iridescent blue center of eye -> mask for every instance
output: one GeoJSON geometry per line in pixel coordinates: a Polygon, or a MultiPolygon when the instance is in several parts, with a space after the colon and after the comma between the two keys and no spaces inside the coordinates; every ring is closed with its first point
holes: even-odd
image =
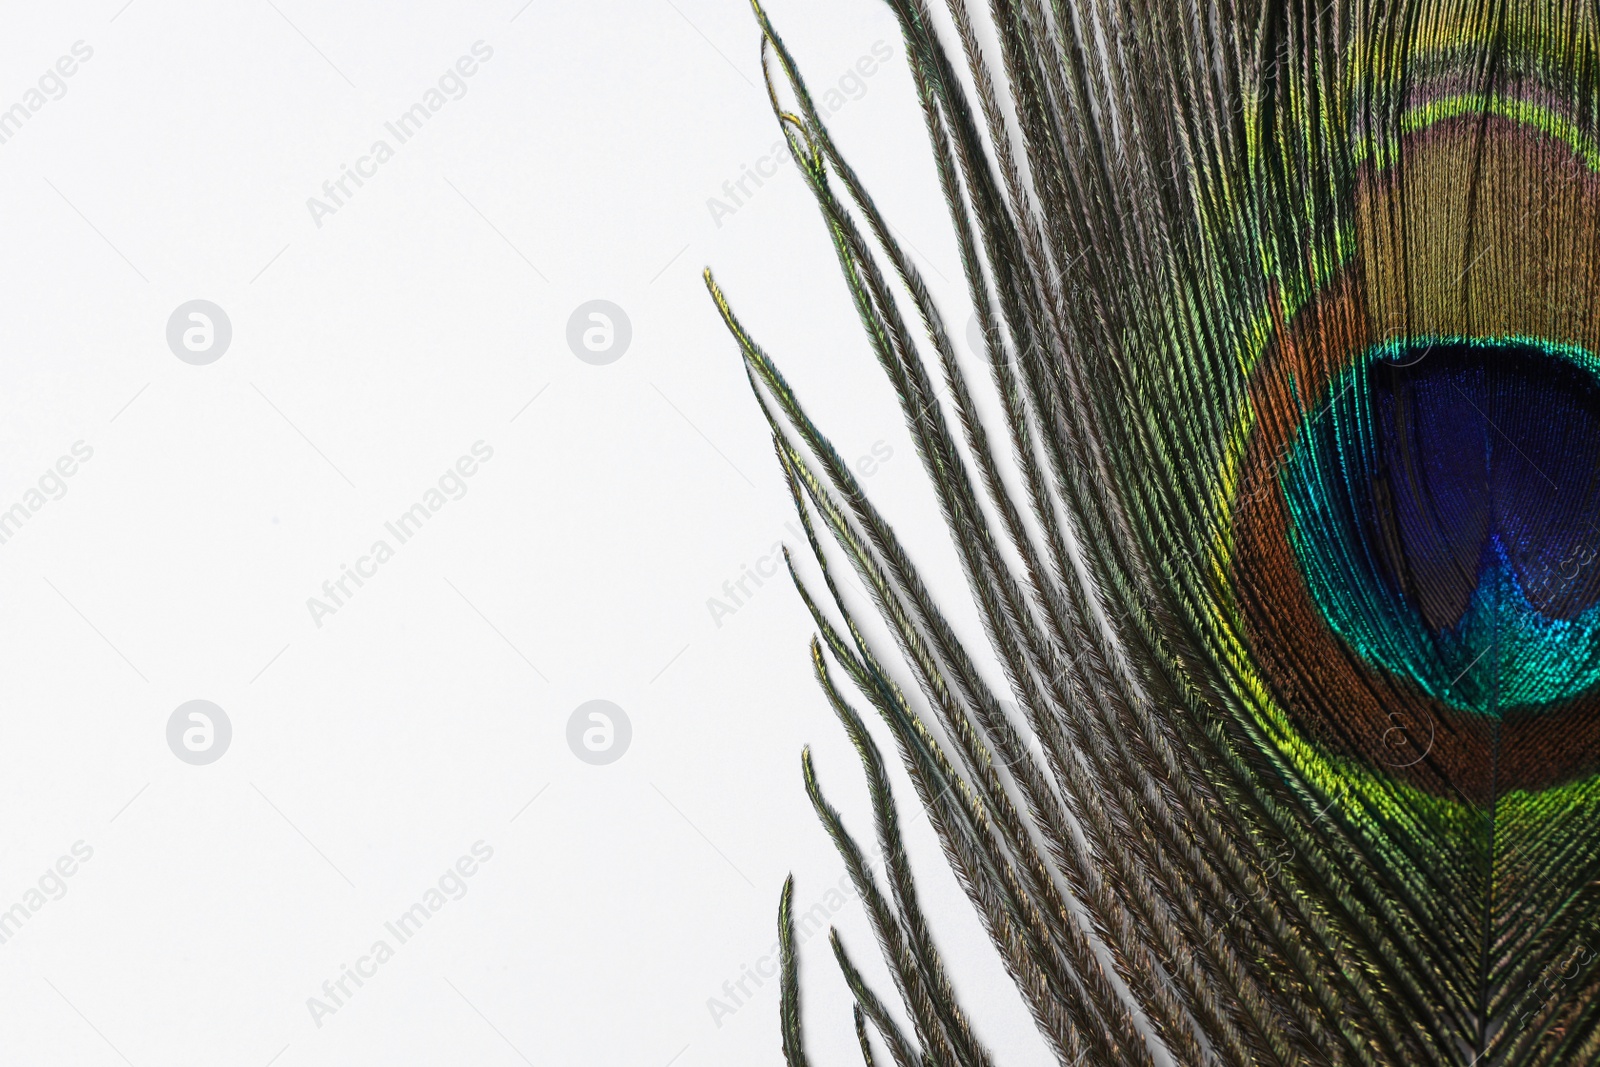
{"type": "Polygon", "coordinates": [[[1494,716],[1569,700],[1600,682],[1600,385],[1595,357],[1581,350],[1519,338],[1502,340],[1433,339],[1377,349],[1333,382],[1322,402],[1307,414],[1277,476],[1289,513],[1289,540],[1320,615],[1353,655],[1460,709],[1494,716]]]}

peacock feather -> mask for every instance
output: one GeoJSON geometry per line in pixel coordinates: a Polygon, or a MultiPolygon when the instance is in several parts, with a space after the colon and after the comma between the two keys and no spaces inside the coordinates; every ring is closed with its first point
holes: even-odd
{"type": "MultiPolygon", "coordinates": [[[[887,0],[899,24],[982,341],[982,371],[956,349],[947,318],[825,126],[780,35],[757,4],[774,112],[818,205],[870,345],[899,401],[1004,678],[994,678],[958,637],[904,546],[708,274],[712,295],[738,344],[822,579],[792,575],[819,634],[811,650],[817,680],[860,756],[873,805],[870,848],[827,800],[808,751],[803,780],[857,887],[902,1005],[892,1012],[836,934],[832,948],[856,1001],[855,1026],[866,1061],[986,1067],[992,1060],[958,998],[917,893],[881,737],[890,740],[950,863],[1044,1037],[1062,1064],[1591,1065],[1600,1059],[1600,9],[1586,0],[998,0],[981,12],[961,1],[887,0]],[[868,640],[835,574],[853,568],[895,646],[868,640]]],[[[783,1045],[790,1067],[806,1064],[787,885],[779,915],[784,947],[783,1045]]]]}

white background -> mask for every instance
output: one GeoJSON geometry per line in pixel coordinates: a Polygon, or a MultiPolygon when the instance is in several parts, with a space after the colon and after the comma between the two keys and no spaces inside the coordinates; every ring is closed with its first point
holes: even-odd
{"type": "MultiPolygon", "coordinates": [[[[815,209],[790,163],[735,204],[723,189],[770,154],[779,137],[761,85],[756,21],[738,0],[434,3],[99,0],[2,7],[0,110],[18,102],[80,40],[94,54],[0,149],[0,510],[18,502],[80,440],[94,455],[0,547],[0,910],[18,903],[77,841],[94,853],[0,948],[0,1064],[166,1065],[503,1064],[725,1065],[780,1062],[775,981],[731,1002],[725,990],[773,944],[779,886],[794,871],[800,911],[819,904],[844,870],[804,797],[798,752],[810,742],[827,789],[865,842],[872,834],[858,764],[809,674],[809,619],[784,578],[766,582],[719,620],[707,605],[782,540],[802,549],[761,417],[698,273],[708,265],[847,458],[873,456],[865,481],[957,610],[968,602],[890,393],[854,320],[815,209]],[[306,1002],[360,957],[478,841],[494,851],[465,887],[331,1014],[315,1020],[306,1002]],[[232,719],[232,746],[211,766],[188,766],[167,748],[167,718],[190,699],[214,700],[232,719]],[[195,297],[215,301],[232,320],[232,346],[210,366],[182,363],[166,344],[168,315],[195,297]],[[591,767],[567,747],[567,718],[589,699],[613,700],[632,721],[632,745],[617,763],[591,767]],[[567,347],[568,316],[592,298],[624,308],[633,340],[619,361],[593,367],[567,347]],[[384,530],[480,440],[494,457],[404,546],[384,530]],[[405,145],[384,130],[480,40],[494,54],[405,145]],[[382,537],[396,554],[319,626],[306,603],[382,537]],[[306,203],[382,137],[395,155],[319,225],[306,203]]],[[[770,8],[818,91],[839,89],[831,125],[909,245],[960,333],[969,313],[897,33],[885,6],[868,0],[786,0],[770,8]],[[853,72],[879,41],[894,53],[867,78],[853,72]]],[[[926,900],[981,1035],[1005,1065],[1044,1062],[1030,1022],[920,820],[912,828],[926,900]]],[[[857,1063],[846,992],[822,935],[802,952],[813,1063],[857,1063]]],[[[829,916],[893,1000],[855,902],[829,916]]]]}

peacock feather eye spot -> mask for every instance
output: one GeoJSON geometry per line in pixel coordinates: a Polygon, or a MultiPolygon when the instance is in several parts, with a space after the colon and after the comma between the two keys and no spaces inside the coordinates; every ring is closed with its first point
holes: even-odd
{"type": "Polygon", "coordinates": [[[1526,337],[1473,338],[1445,336],[1370,345],[1343,367],[1328,371],[1305,361],[1307,349],[1284,345],[1279,388],[1246,448],[1232,523],[1231,573],[1254,663],[1299,728],[1328,748],[1432,789],[1479,798],[1507,788],[1542,788],[1594,773],[1600,740],[1600,431],[1600,360],[1583,348],[1526,337]],[[1481,754],[1491,742],[1503,755],[1491,768],[1481,754]]]}
{"type": "Polygon", "coordinates": [[[1502,342],[1432,341],[1384,350],[1343,374],[1330,404],[1304,425],[1278,478],[1289,509],[1289,540],[1321,617],[1364,662],[1410,680],[1431,696],[1465,711],[1497,716],[1509,708],[1533,708],[1579,696],[1600,679],[1600,568],[1576,566],[1600,539],[1600,380],[1573,355],[1519,340],[1502,342]]]}

